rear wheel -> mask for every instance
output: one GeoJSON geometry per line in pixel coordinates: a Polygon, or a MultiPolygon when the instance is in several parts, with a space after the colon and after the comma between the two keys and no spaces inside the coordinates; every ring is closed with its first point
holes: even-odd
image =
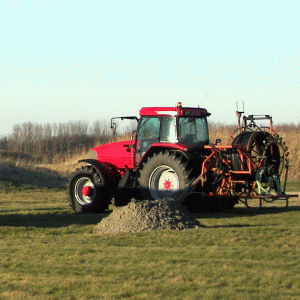
{"type": "Polygon", "coordinates": [[[76,171],[72,176],[69,182],[68,186],[69,200],[72,208],[78,212],[92,212],[97,213],[105,211],[110,203],[111,199],[111,194],[106,184],[105,179],[103,175],[96,172],[93,168],[88,166],[76,171]]]}
{"type": "Polygon", "coordinates": [[[166,198],[167,197],[175,198],[180,193],[184,191],[188,186],[191,180],[190,176],[191,172],[191,168],[188,167],[188,162],[181,155],[168,152],[159,152],[161,153],[155,154],[144,163],[140,171],[139,184],[140,192],[143,199],[153,200],[166,198]]]}

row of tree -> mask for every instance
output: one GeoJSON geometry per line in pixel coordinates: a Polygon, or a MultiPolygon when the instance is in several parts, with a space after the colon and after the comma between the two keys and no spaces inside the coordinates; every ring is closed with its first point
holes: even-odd
{"type": "MultiPolygon", "coordinates": [[[[11,135],[0,139],[0,150],[4,150],[15,154],[19,153],[30,157],[35,160],[51,163],[55,160],[63,161],[71,156],[87,151],[94,146],[99,144],[106,143],[115,138],[112,135],[111,124],[106,121],[97,121],[91,124],[84,121],[75,121],[77,122],[37,124],[30,122],[20,124],[16,124],[13,128],[11,135]]],[[[225,137],[230,137],[231,133],[238,127],[235,125],[224,125],[217,123],[210,122],[209,126],[211,143],[218,138],[224,139],[223,142],[226,142],[225,137]]],[[[285,133],[292,133],[299,137],[300,129],[300,123],[298,124],[280,124],[274,127],[280,134],[285,133]]],[[[118,136],[130,133],[136,129],[136,121],[121,121],[118,125],[118,136]]]]}
{"type": "MultiPolygon", "coordinates": [[[[40,124],[29,122],[14,125],[11,135],[0,140],[0,149],[2,150],[30,155],[33,159],[51,163],[54,159],[59,157],[60,161],[77,153],[81,153],[88,150],[97,144],[105,143],[112,139],[112,131],[107,121],[96,121],[90,126],[88,122],[82,121],[77,121],[75,122],[60,123],[58,124],[54,123],[40,124]]],[[[129,127],[123,128],[119,133],[123,134],[131,129],[129,127]]]]}

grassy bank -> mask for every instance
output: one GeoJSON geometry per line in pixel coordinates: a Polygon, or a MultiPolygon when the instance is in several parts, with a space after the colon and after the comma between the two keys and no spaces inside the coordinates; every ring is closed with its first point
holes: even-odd
{"type": "Polygon", "coordinates": [[[300,230],[299,219],[300,211],[299,200],[292,200],[288,209],[283,208],[281,203],[275,203],[260,209],[246,209],[240,205],[230,212],[200,214],[195,216],[205,227],[198,230],[153,232],[96,236],[92,233],[94,226],[106,215],[82,215],[73,213],[68,207],[65,190],[45,189],[20,189],[12,188],[0,194],[0,292],[0,299],[168,299],[299,299],[300,295],[300,230]]]}

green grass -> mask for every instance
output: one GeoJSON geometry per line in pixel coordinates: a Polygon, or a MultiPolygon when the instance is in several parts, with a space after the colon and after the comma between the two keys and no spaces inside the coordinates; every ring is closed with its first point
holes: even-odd
{"type": "Polygon", "coordinates": [[[286,190],[290,192],[299,192],[300,190],[300,182],[289,182],[288,181],[286,190]]]}
{"type": "Polygon", "coordinates": [[[0,193],[0,299],[300,299],[300,199],[291,199],[289,208],[284,208],[283,202],[267,204],[260,210],[256,208],[248,209],[239,204],[232,212],[206,213],[195,215],[205,228],[182,231],[157,231],[127,234],[93,235],[93,228],[105,215],[80,215],[71,211],[67,203],[65,191],[50,189],[34,189],[29,188],[23,189],[12,188],[0,193]]]}

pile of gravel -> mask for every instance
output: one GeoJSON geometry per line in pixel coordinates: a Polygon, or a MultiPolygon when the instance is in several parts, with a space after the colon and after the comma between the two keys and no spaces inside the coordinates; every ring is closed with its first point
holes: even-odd
{"type": "Polygon", "coordinates": [[[136,232],[154,230],[183,230],[191,228],[198,228],[203,227],[197,220],[192,217],[190,213],[185,207],[171,199],[165,199],[161,200],[145,200],[141,201],[135,200],[131,201],[127,206],[119,208],[115,208],[109,216],[101,220],[101,222],[95,226],[94,233],[99,235],[107,233],[136,232]]]}

